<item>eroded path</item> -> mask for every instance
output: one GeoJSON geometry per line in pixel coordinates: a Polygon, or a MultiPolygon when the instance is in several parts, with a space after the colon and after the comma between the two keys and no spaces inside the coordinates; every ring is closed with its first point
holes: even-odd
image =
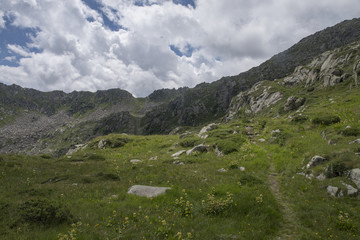
{"type": "Polygon", "coordinates": [[[281,212],[283,217],[283,222],[280,231],[274,239],[277,240],[293,240],[300,239],[298,235],[298,221],[296,220],[296,216],[293,210],[281,191],[280,191],[278,179],[278,174],[276,173],[274,165],[270,157],[270,165],[268,179],[268,183],[273,194],[275,198],[279,204],[281,208],[281,212]]]}

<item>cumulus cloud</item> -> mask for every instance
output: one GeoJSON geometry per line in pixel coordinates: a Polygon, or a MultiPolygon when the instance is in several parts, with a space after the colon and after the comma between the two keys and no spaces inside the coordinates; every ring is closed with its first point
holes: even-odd
{"type": "MultiPolygon", "coordinates": [[[[237,74],[259,64],[273,55],[289,47],[305,36],[346,19],[357,17],[360,2],[356,0],[323,0],[315,1],[305,0],[296,2],[288,0],[267,1],[263,0],[248,1],[244,0],[196,0],[196,7],[180,5],[168,0],[91,0],[96,5],[91,5],[88,0],[47,1],[43,0],[14,0],[3,3],[0,13],[0,29],[5,27],[4,13],[13,16],[12,25],[21,29],[26,28],[37,29],[37,33],[29,38],[32,40],[23,46],[17,44],[9,43],[6,50],[21,58],[15,67],[0,65],[0,81],[9,84],[14,83],[47,91],[52,90],[63,90],[69,92],[75,90],[88,90],[92,91],[118,87],[129,91],[137,96],[146,96],[156,89],[186,86],[193,86],[201,82],[210,82],[225,76],[237,74]],[[30,49],[40,49],[36,53],[30,49]]],[[[6,56],[8,60],[15,59],[11,56],[6,56]]]]}

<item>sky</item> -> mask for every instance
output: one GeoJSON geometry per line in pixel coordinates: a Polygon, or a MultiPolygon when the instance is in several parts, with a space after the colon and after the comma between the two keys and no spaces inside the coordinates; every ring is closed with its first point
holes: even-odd
{"type": "Polygon", "coordinates": [[[0,82],[10,85],[15,84],[44,91],[61,90],[67,92],[87,90],[91,91],[120,88],[128,91],[137,97],[144,97],[157,89],[166,88],[193,87],[199,83],[215,81],[224,76],[236,75],[260,64],[275,54],[285,50],[305,37],[318,31],[347,19],[360,17],[360,0],[354,0],[228,0],[35,0],[1,0],[0,9],[0,82]]]}

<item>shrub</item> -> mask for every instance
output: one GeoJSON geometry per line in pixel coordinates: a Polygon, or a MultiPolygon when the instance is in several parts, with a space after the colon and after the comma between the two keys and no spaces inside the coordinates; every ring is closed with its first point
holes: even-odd
{"type": "Polygon", "coordinates": [[[220,140],[216,142],[216,146],[217,145],[219,150],[223,152],[225,154],[229,154],[233,152],[237,152],[240,145],[237,143],[233,141],[229,140],[220,140]]]}
{"type": "Polygon", "coordinates": [[[186,148],[189,147],[194,147],[194,146],[199,144],[201,143],[201,139],[200,138],[189,135],[190,136],[186,136],[179,141],[179,145],[186,148]]]}
{"type": "Polygon", "coordinates": [[[345,173],[344,172],[348,170],[346,166],[343,162],[337,161],[338,162],[330,163],[328,166],[326,170],[325,174],[327,178],[331,178],[339,176],[341,176],[345,173]]]}
{"type": "Polygon", "coordinates": [[[205,214],[210,215],[218,215],[228,210],[234,205],[233,200],[232,194],[228,192],[225,199],[221,198],[215,198],[215,191],[213,188],[212,192],[207,195],[207,200],[202,200],[202,204],[204,208],[205,214]]]}
{"type": "Polygon", "coordinates": [[[102,155],[97,154],[93,154],[88,156],[88,160],[99,161],[103,161],[107,159],[102,155]]]}
{"type": "Polygon", "coordinates": [[[323,116],[315,117],[312,121],[312,123],[317,124],[325,125],[327,126],[333,124],[338,123],[340,122],[340,118],[338,116],[330,115],[326,115],[328,116],[323,116]]]}
{"type": "Polygon", "coordinates": [[[340,133],[344,135],[345,136],[355,136],[355,137],[359,135],[360,135],[360,129],[356,128],[348,128],[346,129],[341,131],[340,133]]]}
{"type": "Polygon", "coordinates": [[[23,217],[25,221],[32,223],[38,223],[46,225],[56,224],[71,221],[73,218],[68,208],[64,206],[61,202],[57,201],[53,201],[45,199],[34,199],[36,200],[31,200],[24,203],[21,207],[21,212],[23,217]]]}
{"type": "Polygon", "coordinates": [[[130,142],[130,139],[121,137],[119,137],[115,139],[107,139],[106,142],[106,146],[110,146],[112,148],[118,148],[123,146],[129,142],[130,142]]]}
{"type": "Polygon", "coordinates": [[[293,117],[291,121],[297,123],[299,122],[300,123],[304,122],[308,120],[308,117],[306,116],[297,115],[296,117],[295,115],[294,119],[293,117]]]}

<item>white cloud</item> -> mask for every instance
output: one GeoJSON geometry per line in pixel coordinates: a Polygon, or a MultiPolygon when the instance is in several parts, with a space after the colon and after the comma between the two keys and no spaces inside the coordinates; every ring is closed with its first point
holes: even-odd
{"type": "Polygon", "coordinates": [[[5,27],[4,12],[0,10],[0,32],[2,28],[6,28],[5,27]]]}
{"type": "Polygon", "coordinates": [[[104,25],[101,13],[90,8],[80,0],[53,1],[39,0],[13,0],[2,3],[0,14],[0,28],[5,26],[3,18],[5,11],[15,17],[14,26],[40,29],[39,33],[33,39],[33,43],[23,46],[9,43],[8,49],[17,54],[26,57],[20,60],[18,67],[0,66],[0,82],[16,83],[26,87],[32,87],[43,90],[59,89],[64,91],[105,89],[118,87],[129,91],[138,96],[144,96],[159,88],[169,87],[193,86],[204,81],[208,82],[216,80],[224,76],[237,74],[259,64],[274,54],[286,49],[307,35],[346,19],[357,17],[360,4],[359,0],[323,0],[315,1],[305,0],[296,2],[288,0],[267,1],[263,0],[248,1],[218,0],[197,0],[195,9],[173,4],[172,1],[160,0],[141,1],[137,0],[102,0],[102,10],[111,21],[124,28],[114,32],[104,25]],[[190,45],[193,50],[192,57],[178,56],[169,48],[172,44],[182,51],[189,50],[190,45]],[[34,47],[42,49],[40,53],[30,53],[28,49],[34,47]],[[140,2],[147,3],[143,6],[133,5],[140,2]]]}
{"type": "Polygon", "coordinates": [[[30,57],[31,55],[31,54],[28,49],[25,48],[21,46],[17,45],[8,44],[8,49],[14,53],[21,56],[26,57],[30,57]]]}

